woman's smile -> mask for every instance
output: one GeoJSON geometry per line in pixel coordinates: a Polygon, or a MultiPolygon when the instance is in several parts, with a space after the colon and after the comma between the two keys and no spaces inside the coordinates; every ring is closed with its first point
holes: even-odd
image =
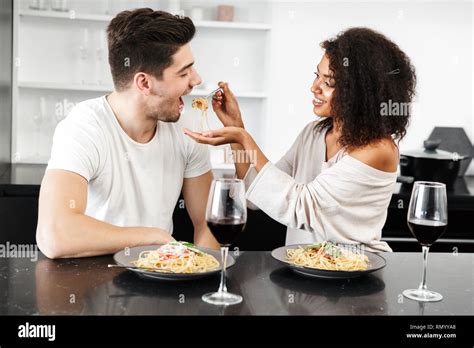
{"type": "Polygon", "coordinates": [[[314,97],[313,101],[312,101],[314,106],[317,107],[319,107],[326,103],[327,102],[323,100],[316,97],[314,97]]]}

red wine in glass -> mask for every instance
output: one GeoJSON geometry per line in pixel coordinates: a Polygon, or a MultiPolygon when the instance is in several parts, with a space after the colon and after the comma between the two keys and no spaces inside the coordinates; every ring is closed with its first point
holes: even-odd
{"type": "Polygon", "coordinates": [[[416,219],[408,220],[408,225],[410,230],[413,235],[418,241],[422,246],[430,246],[439,238],[443,235],[447,227],[447,223],[440,221],[416,219]]]}
{"type": "Polygon", "coordinates": [[[410,200],[407,217],[407,222],[410,230],[414,236],[422,246],[423,258],[423,268],[422,281],[420,285],[417,289],[408,289],[403,291],[404,296],[413,300],[424,302],[442,301],[443,295],[427,289],[426,282],[427,260],[430,246],[445,232],[448,221],[448,217],[446,187],[444,183],[421,181],[414,182],[414,185],[410,200]]]}
{"type": "Polygon", "coordinates": [[[241,222],[241,220],[230,218],[222,218],[224,219],[208,220],[207,223],[209,228],[216,239],[220,245],[229,247],[237,238],[244,228],[245,224],[241,222]]]}
{"type": "Polygon", "coordinates": [[[230,305],[239,303],[243,300],[242,296],[228,292],[226,286],[226,277],[225,277],[228,249],[242,231],[247,221],[247,213],[245,193],[245,187],[242,180],[236,179],[216,179],[212,183],[206,210],[206,220],[209,228],[212,233],[221,246],[221,266],[222,266],[220,287],[217,292],[209,293],[202,296],[203,301],[216,305],[230,305]]]}

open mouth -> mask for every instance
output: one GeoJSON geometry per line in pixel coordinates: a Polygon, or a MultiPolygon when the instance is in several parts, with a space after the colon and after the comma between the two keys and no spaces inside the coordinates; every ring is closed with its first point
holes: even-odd
{"type": "Polygon", "coordinates": [[[178,102],[179,100],[178,106],[179,104],[179,108],[180,114],[184,109],[184,103],[183,96],[187,95],[191,93],[192,89],[188,90],[184,93],[184,94],[180,96],[178,102]]]}

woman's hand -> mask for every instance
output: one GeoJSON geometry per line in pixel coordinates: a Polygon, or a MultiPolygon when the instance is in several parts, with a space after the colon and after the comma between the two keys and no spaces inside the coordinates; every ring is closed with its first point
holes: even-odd
{"type": "Polygon", "coordinates": [[[215,130],[207,131],[203,133],[194,132],[186,128],[184,129],[184,133],[199,143],[212,145],[215,146],[219,145],[236,143],[242,146],[248,133],[243,128],[239,127],[225,127],[220,129],[215,130]]]}
{"type": "Polygon", "coordinates": [[[268,160],[251,136],[247,132],[245,129],[238,127],[225,127],[220,129],[200,133],[194,132],[186,128],[184,129],[184,133],[199,143],[212,145],[215,146],[225,144],[239,144],[242,149],[237,151],[245,151],[244,159],[242,163],[235,160],[236,170],[238,177],[242,179],[247,171],[251,162],[258,172],[264,167],[268,160]]]}
{"type": "Polygon", "coordinates": [[[219,91],[214,94],[212,101],[212,106],[214,111],[218,117],[225,127],[237,127],[244,128],[240,110],[237,100],[232,92],[229,88],[228,83],[224,82],[219,82],[218,85],[223,91],[219,91]]]}

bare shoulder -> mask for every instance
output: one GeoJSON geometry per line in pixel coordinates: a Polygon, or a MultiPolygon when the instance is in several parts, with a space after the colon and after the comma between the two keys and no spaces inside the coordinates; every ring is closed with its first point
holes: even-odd
{"type": "Polygon", "coordinates": [[[392,139],[387,138],[369,144],[365,146],[349,151],[349,155],[366,164],[376,169],[386,172],[395,172],[397,169],[399,161],[399,155],[398,148],[392,139]]]}

